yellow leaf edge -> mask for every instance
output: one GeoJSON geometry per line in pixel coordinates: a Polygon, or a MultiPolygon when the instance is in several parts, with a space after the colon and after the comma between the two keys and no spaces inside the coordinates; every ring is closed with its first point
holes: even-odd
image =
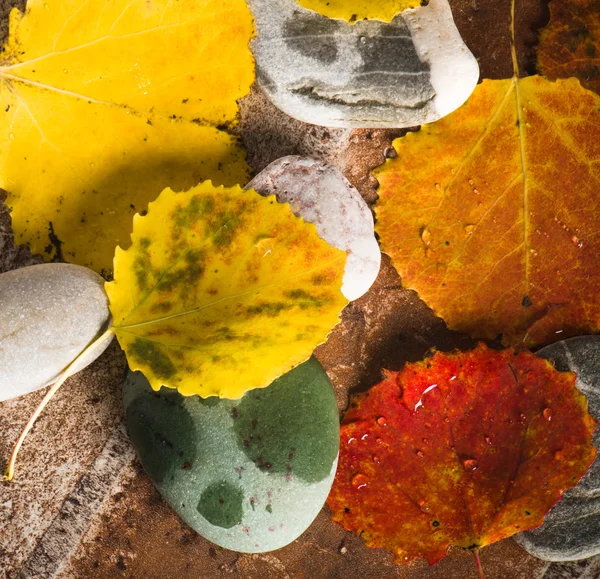
{"type": "Polygon", "coordinates": [[[397,15],[406,10],[416,8],[422,5],[420,0],[392,0],[384,1],[362,0],[296,0],[297,3],[304,8],[333,19],[341,19],[351,24],[367,19],[372,20],[379,20],[385,22],[391,22],[397,15]]]}

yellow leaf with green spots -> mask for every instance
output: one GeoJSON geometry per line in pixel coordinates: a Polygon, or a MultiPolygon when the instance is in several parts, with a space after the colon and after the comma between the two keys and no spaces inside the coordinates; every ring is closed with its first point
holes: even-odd
{"type": "Polygon", "coordinates": [[[13,224],[18,242],[29,243],[34,252],[46,252],[49,256],[62,249],[64,259],[108,273],[116,245],[127,243],[132,216],[168,186],[183,191],[208,178],[220,184],[246,183],[249,172],[241,146],[229,132],[238,112],[236,100],[247,93],[254,78],[254,63],[248,45],[254,31],[252,17],[244,0],[29,0],[25,14],[15,10],[11,13],[10,36],[0,61],[0,186],[9,192],[8,202],[13,208],[13,224]]]}
{"type": "Polygon", "coordinates": [[[410,8],[414,8],[421,5],[420,0],[297,0],[299,4],[305,8],[315,11],[327,17],[344,19],[351,23],[365,19],[376,19],[389,22],[398,14],[404,10],[410,8]]]}
{"type": "Polygon", "coordinates": [[[337,322],[341,310],[347,302],[340,292],[346,253],[330,246],[318,236],[315,226],[295,217],[288,205],[277,203],[274,196],[264,198],[252,190],[218,187],[206,182],[183,194],[166,188],[150,206],[146,217],[135,215],[131,247],[125,251],[117,247],[114,263],[115,281],[106,284],[116,335],[127,356],[131,369],[142,371],[157,391],[162,385],[178,389],[182,394],[239,398],[249,389],[265,387],[276,378],[309,357],[315,346],[322,342],[337,322]]]}

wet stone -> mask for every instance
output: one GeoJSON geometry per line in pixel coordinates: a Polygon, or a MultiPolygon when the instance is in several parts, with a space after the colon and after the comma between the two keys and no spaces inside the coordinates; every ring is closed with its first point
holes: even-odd
{"type": "MultiPolygon", "coordinates": [[[[515,535],[515,540],[530,553],[542,559],[550,561],[568,561],[586,558],[600,553],[600,463],[597,459],[575,488],[566,491],[561,501],[546,515],[543,525],[536,529],[515,535]]],[[[553,361],[559,371],[574,371],[577,375],[577,387],[587,396],[589,413],[600,422],[600,336],[584,336],[561,341],[539,350],[537,354],[553,361]]],[[[600,443],[600,432],[597,428],[592,441],[597,448],[600,443]]]]}
{"type": "Polygon", "coordinates": [[[430,0],[429,5],[405,11],[388,23],[367,19],[351,25],[343,20],[331,19],[299,6],[295,0],[248,0],[255,19],[257,34],[251,45],[256,61],[258,83],[277,107],[298,120],[333,127],[356,128],[381,127],[407,127],[435,121],[454,110],[466,100],[475,87],[479,74],[477,62],[462,40],[454,23],[448,0],[430,0]]]}
{"type": "Polygon", "coordinates": [[[166,389],[154,392],[140,372],[130,373],[124,387],[124,400],[128,432],[145,469],[162,495],[176,512],[201,535],[220,546],[240,552],[264,552],[280,548],[295,540],[312,522],[322,507],[329,492],[336,469],[339,444],[338,412],[334,393],[327,375],[314,357],[273,382],[268,388],[249,391],[239,400],[182,396],[177,391],[166,389]]]}
{"type": "Polygon", "coordinates": [[[348,252],[342,289],[344,296],[351,301],[357,299],[366,293],[376,279],[380,269],[381,255],[379,247],[374,235],[374,223],[370,209],[359,193],[336,167],[325,162],[296,156],[288,156],[277,160],[269,165],[247,184],[246,188],[252,188],[262,195],[266,196],[274,194],[280,203],[289,203],[295,215],[302,217],[306,221],[315,224],[320,237],[334,247],[348,252]]]}

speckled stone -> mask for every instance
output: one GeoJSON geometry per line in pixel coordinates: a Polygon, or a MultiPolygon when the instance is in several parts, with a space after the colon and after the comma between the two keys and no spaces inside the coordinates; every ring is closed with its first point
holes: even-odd
{"type": "Polygon", "coordinates": [[[342,289],[344,296],[351,301],[359,298],[367,292],[377,277],[381,262],[381,253],[374,235],[374,224],[371,211],[359,193],[336,167],[325,162],[296,156],[288,156],[275,161],[268,166],[246,186],[265,196],[275,194],[279,202],[289,203],[295,215],[302,217],[306,221],[315,224],[319,235],[332,246],[348,252],[342,289]]]}
{"type": "Polygon", "coordinates": [[[153,391],[141,373],[130,373],[124,388],[127,429],[144,467],[165,499],[180,516],[201,535],[220,546],[241,552],[260,553],[280,548],[295,540],[312,522],[324,504],[335,475],[339,445],[339,430],[336,400],[328,376],[314,357],[275,381],[269,387],[248,392],[239,401],[215,398],[184,397],[176,391],[163,388],[158,393],[153,391]]]}
{"type": "MultiPolygon", "coordinates": [[[[561,501],[547,514],[543,525],[539,528],[516,535],[515,540],[530,553],[542,559],[550,561],[570,561],[590,557],[600,553],[600,463],[597,459],[576,487],[565,492],[561,501]]],[[[600,336],[587,336],[568,339],[548,346],[536,353],[541,356],[552,360],[559,371],[572,371],[577,373],[577,387],[587,396],[589,412],[595,419],[600,421],[600,336]]],[[[600,443],[600,430],[596,429],[593,438],[594,445],[598,447],[600,443]]]]}
{"type": "Polygon", "coordinates": [[[296,119],[325,126],[351,128],[406,127],[434,121],[454,110],[464,102],[475,88],[479,75],[477,62],[462,40],[456,28],[448,0],[431,0],[427,6],[404,11],[389,23],[366,19],[352,25],[342,20],[328,18],[303,8],[294,0],[249,0],[249,5],[254,15],[257,34],[251,45],[256,59],[258,82],[275,105],[296,119]]]}
{"type": "MultiPolygon", "coordinates": [[[[92,342],[110,326],[111,317],[104,288],[104,280],[96,273],[84,267],[68,264],[53,263],[34,265],[0,274],[0,400],[7,400],[33,391],[54,382],[63,370],[92,342]]],[[[77,366],[77,371],[94,361],[109,344],[109,339],[103,346],[77,366]]]]}

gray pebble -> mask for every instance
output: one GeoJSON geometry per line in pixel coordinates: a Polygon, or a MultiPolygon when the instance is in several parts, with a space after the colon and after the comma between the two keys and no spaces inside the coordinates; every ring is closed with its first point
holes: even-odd
{"type": "Polygon", "coordinates": [[[435,121],[459,107],[475,88],[479,74],[478,64],[462,40],[454,23],[448,0],[433,0],[426,6],[404,11],[389,23],[366,19],[353,25],[341,20],[328,18],[302,7],[294,0],[248,0],[255,19],[257,36],[251,43],[257,66],[257,80],[272,102],[289,115],[301,121],[332,127],[356,128],[381,127],[407,127],[435,121]]]}
{"type": "MultiPolygon", "coordinates": [[[[0,274],[0,401],[23,395],[52,383],[81,352],[110,326],[111,317],[104,288],[104,280],[96,273],[82,266],[67,264],[54,263],[35,265],[0,274]]],[[[80,370],[98,357],[111,341],[107,340],[103,348],[95,351],[94,355],[81,361],[74,370],[80,370]]]]}
{"type": "MultiPolygon", "coordinates": [[[[520,533],[514,537],[519,544],[533,555],[548,561],[568,561],[586,558],[600,553],[600,463],[597,459],[575,488],[566,491],[562,499],[545,517],[544,524],[536,529],[520,533]]],[[[537,352],[539,356],[553,360],[557,369],[561,371],[572,371],[577,373],[577,387],[587,396],[590,413],[596,420],[600,420],[600,336],[585,336],[565,340],[546,347],[537,352]]],[[[593,438],[594,445],[598,447],[600,440],[600,430],[596,429],[593,438]]]]}

